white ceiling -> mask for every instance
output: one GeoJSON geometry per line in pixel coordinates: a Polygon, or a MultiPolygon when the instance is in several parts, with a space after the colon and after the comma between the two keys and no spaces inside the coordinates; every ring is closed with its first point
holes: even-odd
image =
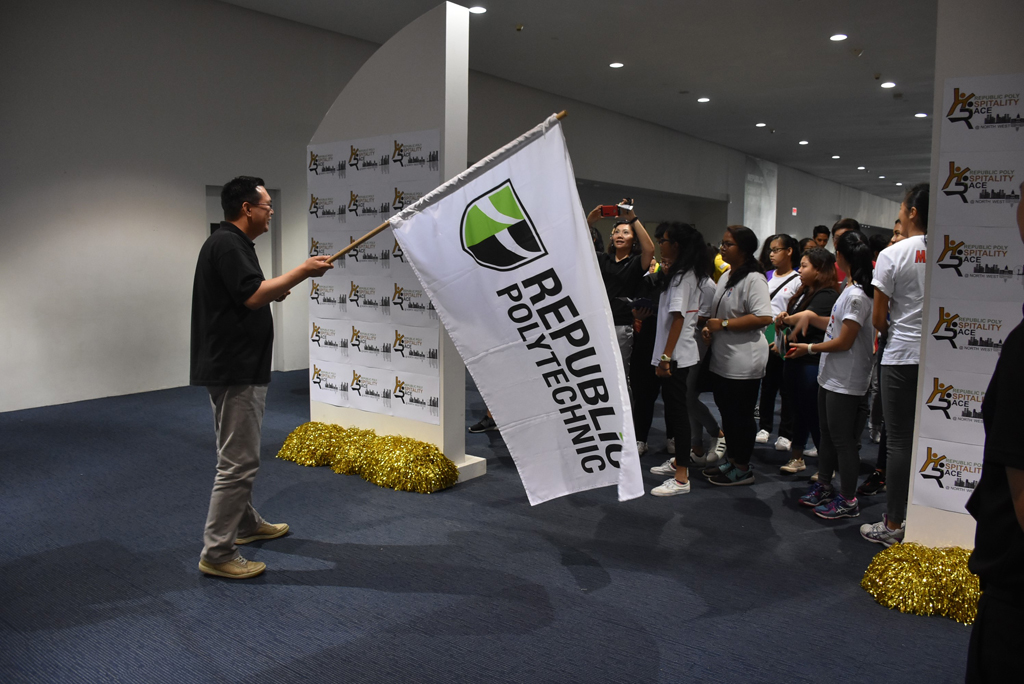
{"type": "MultiPolygon", "coordinates": [[[[486,6],[488,13],[471,16],[471,69],[626,114],[891,199],[900,199],[908,185],[929,180],[936,21],[936,0],[604,0],[481,0],[458,4],[486,6]],[[850,36],[841,43],[828,40],[836,32],[850,36]],[[887,91],[879,86],[888,79],[898,86],[887,91]],[[613,60],[626,64],[623,69],[608,68],[613,60]],[[699,96],[711,97],[711,103],[697,104],[699,96]],[[929,118],[914,118],[916,112],[926,112],[929,118]]],[[[226,0],[230,3],[380,44],[436,4],[436,0],[226,0]]]]}

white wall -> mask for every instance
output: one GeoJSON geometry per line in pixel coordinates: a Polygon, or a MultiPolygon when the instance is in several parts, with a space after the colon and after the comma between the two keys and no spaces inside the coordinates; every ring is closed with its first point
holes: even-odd
{"type": "MultiPolygon", "coordinates": [[[[262,175],[270,186],[281,189],[282,265],[287,270],[306,256],[305,147],[336,96],[377,46],[211,0],[43,0],[35,3],[8,3],[0,27],[0,209],[0,411],[178,386],[188,383],[191,288],[196,256],[206,235],[205,188],[240,174],[262,175]]],[[[565,130],[578,177],[690,198],[691,216],[714,242],[712,225],[742,222],[745,154],[652,124],[474,72],[470,77],[469,156],[471,163],[535,125],[554,110],[570,109],[565,130]],[[692,202],[692,198],[719,200],[719,204],[692,202]]],[[[288,370],[308,366],[306,301],[294,295],[278,311],[275,367],[288,370]]],[[[816,179],[801,182],[791,195],[780,166],[779,207],[811,205],[811,196],[840,186],[816,179]]],[[[864,213],[873,211],[871,197],[843,188],[833,195],[853,194],[864,213]]],[[[801,216],[799,234],[807,234],[818,219],[801,216]]],[[[885,226],[881,216],[854,215],[856,219],[885,226]]]]}
{"type": "MultiPolygon", "coordinates": [[[[86,3],[69,0],[48,0],[35,3],[7,3],[0,27],[0,80],[4,87],[0,113],[0,351],[0,411],[183,385],[188,383],[191,289],[196,257],[207,234],[205,186],[220,185],[238,174],[259,175],[282,193],[278,213],[283,227],[282,264],[290,269],[306,255],[305,146],[344,83],[376,47],[370,44],[209,0],[108,0],[86,3]]],[[[283,305],[276,334],[282,339],[275,365],[282,369],[307,366],[305,299],[297,293],[283,305]]]]}

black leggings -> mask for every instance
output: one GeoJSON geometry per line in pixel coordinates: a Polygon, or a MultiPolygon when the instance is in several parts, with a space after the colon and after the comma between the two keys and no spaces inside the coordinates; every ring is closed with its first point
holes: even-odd
{"type": "Polygon", "coordinates": [[[689,372],[697,372],[697,366],[678,368],[676,361],[671,361],[670,366],[671,376],[664,378],[660,378],[663,398],[665,405],[665,412],[666,432],[676,439],[677,455],[682,454],[685,458],[689,453],[689,448],[691,432],[687,402],[687,377],[689,372]]]}
{"type": "Polygon", "coordinates": [[[760,392],[760,416],[759,427],[769,433],[773,432],[776,395],[781,393],[781,408],[779,436],[791,440],[793,436],[793,417],[789,389],[783,382],[783,371],[784,361],[777,353],[771,352],[766,367],[765,376],[761,379],[760,392]]]}
{"type": "Polygon", "coordinates": [[[729,458],[735,465],[744,466],[749,464],[754,448],[757,426],[753,416],[755,406],[757,402],[760,379],[730,379],[711,373],[714,400],[721,414],[722,429],[728,441],[729,458]]]}

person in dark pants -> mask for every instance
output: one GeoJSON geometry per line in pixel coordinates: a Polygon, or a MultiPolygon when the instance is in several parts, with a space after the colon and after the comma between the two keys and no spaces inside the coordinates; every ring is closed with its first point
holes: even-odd
{"type": "MultiPolygon", "coordinates": [[[[649,308],[634,308],[632,312],[634,317],[634,340],[629,375],[632,394],[632,401],[634,429],[637,441],[638,455],[643,456],[649,449],[649,435],[654,416],[654,410],[657,398],[661,392],[661,382],[649,362],[654,353],[657,321],[654,310],[649,308]]],[[[644,277],[638,295],[656,301],[659,293],[659,281],[664,272],[657,260],[652,260],[649,272],[644,277]]],[[[671,426],[666,423],[666,437],[671,440],[671,426]]]]}
{"type": "MultiPolygon", "coordinates": [[[[699,313],[701,295],[700,282],[709,277],[703,246],[704,237],[689,224],[673,223],[660,225],[656,233],[667,271],[662,278],[658,307],[656,339],[651,361],[662,384],[662,393],[665,400],[666,422],[684,449],[690,442],[690,426],[687,405],[687,375],[699,364],[699,353],[694,333],[699,313]]],[[[673,496],[690,492],[687,461],[679,459],[673,469],[673,476],[650,492],[656,496],[673,496]]]]}
{"type": "MultiPolygon", "coordinates": [[[[792,343],[819,344],[824,341],[825,331],[805,323],[810,316],[828,316],[839,295],[834,256],[823,248],[813,247],[801,256],[800,278],[803,284],[790,301],[786,311],[776,318],[777,326],[795,327],[786,340],[792,343]]],[[[814,450],[808,455],[817,455],[820,438],[817,397],[818,393],[817,379],[820,357],[816,355],[806,355],[798,358],[787,358],[784,363],[783,381],[793,403],[795,420],[791,459],[779,469],[783,473],[794,474],[805,469],[804,457],[807,438],[811,437],[814,450]]]]}
{"type": "MultiPolygon", "coordinates": [[[[975,546],[969,561],[969,569],[980,578],[982,592],[969,644],[966,680],[968,684],[1019,681],[1022,675],[1020,655],[1024,648],[1024,497],[1024,448],[1020,445],[1019,426],[1024,411],[1024,323],[1020,323],[1008,336],[984,398],[982,410],[986,435],[981,478],[966,507],[977,522],[975,546]]],[[[1020,236],[1024,242],[1024,204],[1018,202],[1016,215],[1020,236]]]]}
{"type": "Polygon", "coordinates": [[[274,279],[265,280],[252,241],[268,230],[274,211],[262,178],[237,177],[225,185],[220,196],[225,219],[201,247],[195,272],[192,307],[190,385],[207,386],[213,411],[217,445],[217,472],[211,496],[199,568],[204,574],[236,579],[251,578],[265,571],[265,563],[248,561],[238,553],[236,545],[283,536],[289,530],[288,524],[268,524],[252,507],[252,488],[259,466],[261,427],[271,368],[273,325],[269,303],[283,300],[294,286],[309,277],[318,277],[333,267],[326,256],[313,256],[296,269],[274,279]]]}
{"type": "MultiPolygon", "coordinates": [[[[782,391],[779,436],[776,442],[776,450],[789,451],[793,433],[792,400],[782,382],[783,370],[783,359],[778,353],[770,353],[760,391],[759,431],[756,436],[756,443],[768,443],[773,428],[776,396],[782,391]]],[[[798,246],[796,240],[787,234],[778,234],[769,239],[769,258],[774,268],[768,278],[769,294],[774,317],[786,310],[790,300],[802,284],[797,271],[800,259],[797,254],[798,246]]],[[[765,329],[771,352],[775,352],[774,325],[769,325],[765,329]]]]}
{"type": "Polygon", "coordinates": [[[711,315],[701,333],[710,345],[713,395],[722,417],[722,428],[729,444],[728,458],[721,464],[703,471],[712,484],[720,486],[752,485],[755,477],[750,465],[757,429],[754,414],[760,381],[764,374],[769,352],[763,328],[772,322],[768,285],[756,256],[758,241],[752,230],[743,226],[728,226],[723,236],[720,249],[724,261],[730,265],[729,275],[718,280],[711,315]]]}

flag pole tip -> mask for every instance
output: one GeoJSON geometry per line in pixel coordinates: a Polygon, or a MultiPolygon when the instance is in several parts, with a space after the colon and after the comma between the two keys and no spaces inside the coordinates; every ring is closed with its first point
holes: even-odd
{"type": "Polygon", "coordinates": [[[558,112],[555,116],[557,120],[560,120],[566,117],[568,113],[567,110],[563,110],[559,112],[558,112]]]}

